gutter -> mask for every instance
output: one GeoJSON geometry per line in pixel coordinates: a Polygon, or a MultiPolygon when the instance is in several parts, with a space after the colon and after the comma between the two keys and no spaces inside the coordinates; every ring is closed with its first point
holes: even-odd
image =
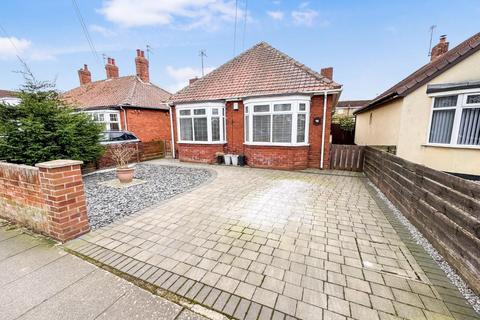
{"type": "Polygon", "coordinates": [[[169,115],[170,119],[171,135],[172,152],[172,156],[174,160],[176,157],[175,149],[174,138],[173,118],[172,113],[172,106],[169,105],[169,115]]]}

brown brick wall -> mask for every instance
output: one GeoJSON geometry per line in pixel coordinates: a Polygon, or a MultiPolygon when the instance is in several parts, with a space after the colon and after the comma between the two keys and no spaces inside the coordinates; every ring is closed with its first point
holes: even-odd
{"type": "Polygon", "coordinates": [[[236,103],[230,101],[226,103],[226,121],[227,125],[226,129],[227,139],[227,152],[234,154],[244,154],[244,108],[243,101],[236,101],[239,107],[238,110],[233,110],[233,104],[236,103]]]}
{"type": "Polygon", "coordinates": [[[0,163],[0,216],[7,219],[20,224],[61,241],[72,239],[86,232],[90,229],[88,222],[85,197],[80,167],[81,161],[59,160],[37,164],[38,168],[4,163],[0,163]]]}
{"type": "MultiPolygon", "coordinates": [[[[314,168],[320,168],[322,137],[323,111],[324,96],[312,96],[311,102],[309,136],[309,141],[310,147],[308,155],[308,166],[314,168]],[[316,117],[322,119],[320,125],[316,126],[313,124],[316,117]]],[[[329,167],[330,137],[331,118],[332,106],[332,96],[330,95],[327,100],[325,135],[324,169],[329,167]]]]}
{"type": "MultiPolygon", "coordinates": [[[[154,110],[144,109],[126,108],[127,118],[127,127],[128,131],[133,132],[142,142],[159,141],[171,140],[169,115],[168,111],[154,110]]],[[[121,126],[124,127],[124,112],[120,111],[121,119],[121,126]]]]}

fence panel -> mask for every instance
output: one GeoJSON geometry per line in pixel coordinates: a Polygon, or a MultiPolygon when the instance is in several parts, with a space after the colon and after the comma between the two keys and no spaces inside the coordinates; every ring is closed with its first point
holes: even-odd
{"type": "Polygon", "coordinates": [[[362,171],[363,168],[364,148],[363,146],[349,145],[342,145],[332,144],[330,150],[330,169],[334,169],[352,171],[362,171]]]}

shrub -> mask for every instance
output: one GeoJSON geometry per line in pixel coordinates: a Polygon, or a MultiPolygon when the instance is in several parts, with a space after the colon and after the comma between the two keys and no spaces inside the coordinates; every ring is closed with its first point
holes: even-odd
{"type": "Polygon", "coordinates": [[[28,79],[18,95],[21,100],[20,104],[16,105],[0,104],[0,159],[15,163],[22,163],[30,165],[40,162],[58,159],[66,159],[81,160],[85,162],[93,161],[99,158],[103,151],[103,147],[100,143],[100,135],[103,130],[103,126],[96,123],[86,114],[75,112],[73,108],[60,100],[58,92],[53,89],[53,85],[45,82],[39,83],[28,79]]]}

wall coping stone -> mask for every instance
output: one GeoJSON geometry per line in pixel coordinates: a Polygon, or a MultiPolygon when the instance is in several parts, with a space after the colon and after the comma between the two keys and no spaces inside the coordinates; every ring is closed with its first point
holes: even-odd
{"type": "Polygon", "coordinates": [[[59,168],[69,166],[79,165],[83,164],[83,161],[77,160],[51,160],[53,161],[49,161],[35,164],[36,167],[50,169],[59,168]]]}

